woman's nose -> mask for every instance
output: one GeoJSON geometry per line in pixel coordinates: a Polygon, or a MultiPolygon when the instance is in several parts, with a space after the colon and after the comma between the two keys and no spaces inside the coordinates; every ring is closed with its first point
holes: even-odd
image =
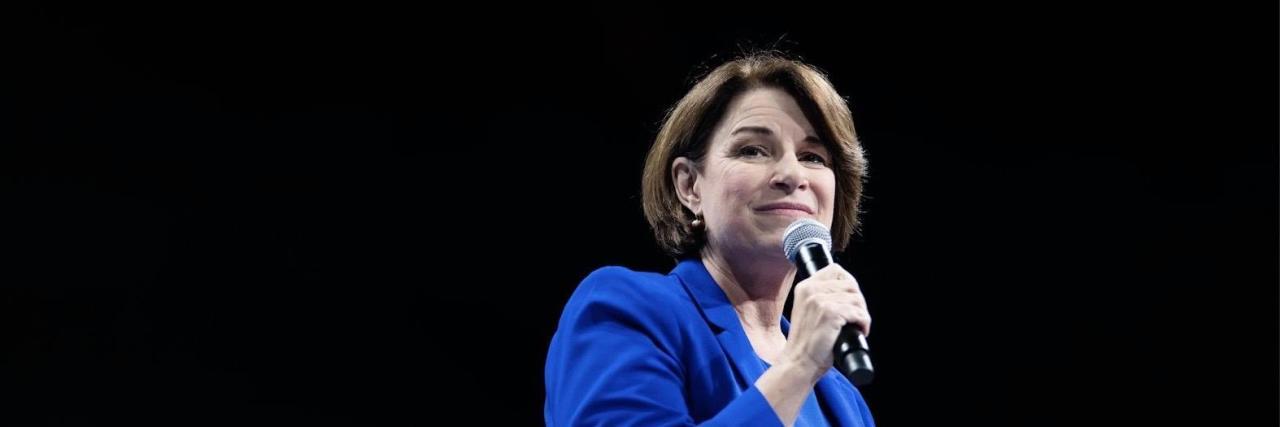
{"type": "Polygon", "coordinates": [[[801,189],[807,188],[808,182],[804,175],[798,160],[795,155],[788,155],[781,159],[776,165],[775,171],[770,183],[772,187],[776,188],[788,193],[801,189]]]}

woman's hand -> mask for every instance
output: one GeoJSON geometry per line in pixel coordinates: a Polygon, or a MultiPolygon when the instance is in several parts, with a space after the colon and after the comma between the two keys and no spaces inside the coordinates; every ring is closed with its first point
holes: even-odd
{"type": "Polygon", "coordinates": [[[865,336],[870,332],[871,318],[866,306],[866,302],[854,277],[839,265],[832,263],[795,286],[790,330],[783,356],[785,361],[795,364],[801,371],[812,375],[814,382],[832,367],[835,341],[845,323],[856,323],[865,336]]]}

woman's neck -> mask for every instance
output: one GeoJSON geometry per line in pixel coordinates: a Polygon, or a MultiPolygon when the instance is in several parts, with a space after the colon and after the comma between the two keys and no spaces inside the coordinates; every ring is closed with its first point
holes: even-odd
{"type": "Polygon", "coordinates": [[[727,256],[719,251],[705,248],[702,253],[702,262],[719,286],[726,294],[742,322],[745,329],[763,332],[781,331],[780,321],[784,307],[796,270],[794,266],[780,259],[770,259],[764,260],[751,256],[727,256]]]}

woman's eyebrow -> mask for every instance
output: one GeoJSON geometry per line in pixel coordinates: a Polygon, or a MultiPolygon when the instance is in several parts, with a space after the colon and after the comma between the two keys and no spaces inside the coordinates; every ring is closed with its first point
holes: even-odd
{"type": "MultiPolygon", "coordinates": [[[[741,133],[751,133],[770,137],[774,136],[774,132],[769,128],[758,126],[742,126],[732,131],[730,135],[732,136],[741,133]]],[[[821,139],[816,136],[811,135],[807,135],[803,141],[806,142],[818,145],[824,145],[821,139]]]]}
{"type": "Polygon", "coordinates": [[[736,135],[739,133],[751,133],[758,134],[764,136],[772,136],[774,135],[773,131],[765,127],[757,126],[742,126],[732,131],[730,135],[736,135]]]}

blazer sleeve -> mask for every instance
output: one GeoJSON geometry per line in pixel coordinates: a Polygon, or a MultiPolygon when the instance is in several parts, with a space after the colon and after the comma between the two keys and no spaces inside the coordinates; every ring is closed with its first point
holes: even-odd
{"type": "MultiPolygon", "coordinates": [[[[602,425],[694,425],[686,401],[699,396],[689,396],[685,384],[686,367],[681,361],[681,317],[690,303],[671,290],[628,270],[614,267],[597,270],[585,279],[566,306],[549,350],[545,369],[546,381],[545,423],[556,426],[602,425]]],[[[702,425],[743,425],[780,426],[780,420],[754,385],[734,399],[713,418],[703,421],[702,425]]]]}

